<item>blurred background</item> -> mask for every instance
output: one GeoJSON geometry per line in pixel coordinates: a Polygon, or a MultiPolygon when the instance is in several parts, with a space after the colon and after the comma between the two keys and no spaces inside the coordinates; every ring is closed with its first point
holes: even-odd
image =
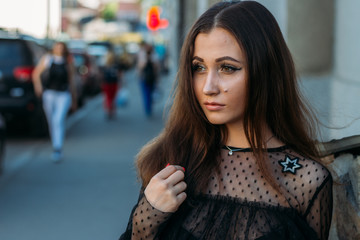
{"type": "MultiPolygon", "coordinates": [[[[172,85],[176,75],[180,49],[185,36],[194,21],[210,6],[219,1],[213,0],[14,0],[0,2],[0,215],[0,239],[8,240],[27,239],[117,239],[125,229],[131,209],[136,202],[140,186],[137,180],[134,164],[135,156],[144,144],[160,132],[164,123],[172,85]],[[41,57],[50,51],[54,41],[64,41],[69,48],[74,66],[79,109],[68,113],[64,151],[64,160],[59,164],[53,164],[50,159],[51,147],[47,126],[40,100],[34,96],[31,73],[41,57]],[[137,69],[138,58],[143,46],[142,42],[151,45],[158,65],[159,77],[154,93],[153,114],[149,119],[144,111],[137,69]],[[105,57],[109,49],[113,49],[121,66],[121,85],[116,98],[116,118],[110,120],[106,118],[103,107],[103,97],[101,89],[101,69],[105,62],[105,57]]],[[[322,123],[319,136],[321,142],[360,134],[360,112],[358,106],[360,99],[360,80],[358,72],[360,61],[360,14],[360,1],[354,0],[270,0],[258,0],[273,13],[277,20],[295,60],[302,91],[322,123]]]]}

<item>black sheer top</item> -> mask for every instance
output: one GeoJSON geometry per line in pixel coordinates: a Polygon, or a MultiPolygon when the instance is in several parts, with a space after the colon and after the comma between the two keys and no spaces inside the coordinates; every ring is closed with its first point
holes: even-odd
{"type": "Polygon", "coordinates": [[[208,240],[229,239],[327,239],[331,221],[332,211],[332,179],[328,170],[318,162],[305,158],[286,147],[268,149],[268,165],[273,177],[280,188],[281,194],[272,187],[262,175],[252,151],[247,149],[229,155],[229,150],[225,148],[221,150],[220,161],[220,175],[215,174],[211,177],[207,188],[195,196],[188,196],[188,198],[175,213],[164,213],[152,207],[141,190],[139,200],[131,214],[127,228],[120,239],[204,239],[208,240]]]}

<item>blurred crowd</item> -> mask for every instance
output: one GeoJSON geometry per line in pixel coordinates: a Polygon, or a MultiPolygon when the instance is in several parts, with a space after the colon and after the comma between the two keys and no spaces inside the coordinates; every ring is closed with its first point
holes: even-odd
{"type": "MultiPolygon", "coordinates": [[[[22,133],[34,136],[50,136],[54,135],[51,128],[53,124],[50,120],[49,109],[55,104],[49,105],[50,99],[54,99],[47,89],[43,75],[49,74],[46,69],[53,70],[53,79],[56,71],[61,71],[61,67],[55,69],[54,63],[59,63],[58,58],[63,56],[64,60],[69,69],[71,84],[61,87],[58,82],[57,88],[53,86],[50,90],[59,91],[69,90],[71,103],[61,107],[65,117],[75,112],[86,104],[86,100],[99,94],[103,94],[104,102],[104,114],[107,119],[115,118],[115,101],[118,100],[119,104],[126,103],[128,96],[123,72],[130,71],[135,71],[138,78],[143,100],[145,116],[151,117],[152,98],[154,94],[159,75],[168,72],[166,46],[162,44],[156,44],[144,42],[135,42],[124,44],[115,44],[109,41],[100,41],[86,42],[80,39],[73,39],[61,42],[61,47],[67,54],[56,54],[56,47],[59,42],[37,39],[30,36],[1,29],[0,34],[0,121],[0,134],[2,129],[9,128],[19,128],[22,133]]],[[[0,141],[4,141],[6,136],[0,136],[0,141]]],[[[54,103],[61,101],[57,99],[54,103]]]]}

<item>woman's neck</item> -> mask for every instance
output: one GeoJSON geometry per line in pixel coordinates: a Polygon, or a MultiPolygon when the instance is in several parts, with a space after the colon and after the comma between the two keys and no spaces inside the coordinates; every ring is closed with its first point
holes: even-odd
{"type": "MultiPolygon", "coordinates": [[[[250,144],[246,137],[246,135],[243,126],[235,125],[227,124],[229,125],[226,125],[228,136],[227,135],[227,140],[225,141],[225,145],[234,147],[243,148],[249,148],[250,144]]],[[[273,146],[272,141],[273,143],[276,139],[273,135],[272,131],[267,127],[265,127],[262,134],[264,139],[263,141],[266,143],[267,147],[271,147],[273,146]]],[[[280,144],[275,144],[278,145],[280,144]]]]}
{"type": "Polygon", "coordinates": [[[225,145],[230,146],[243,148],[247,148],[251,146],[250,145],[246,137],[244,129],[242,125],[227,124],[226,126],[227,130],[227,138],[225,142],[225,145]]]}

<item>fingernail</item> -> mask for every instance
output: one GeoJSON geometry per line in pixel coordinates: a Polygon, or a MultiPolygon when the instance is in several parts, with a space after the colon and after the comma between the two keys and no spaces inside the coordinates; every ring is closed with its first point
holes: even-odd
{"type": "Polygon", "coordinates": [[[169,163],[165,166],[167,167],[171,164],[169,163]]]}
{"type": "Polygon", "coordinates": [[[182,168],[185,173],[185,168],[183,166],[182,168]]]}

